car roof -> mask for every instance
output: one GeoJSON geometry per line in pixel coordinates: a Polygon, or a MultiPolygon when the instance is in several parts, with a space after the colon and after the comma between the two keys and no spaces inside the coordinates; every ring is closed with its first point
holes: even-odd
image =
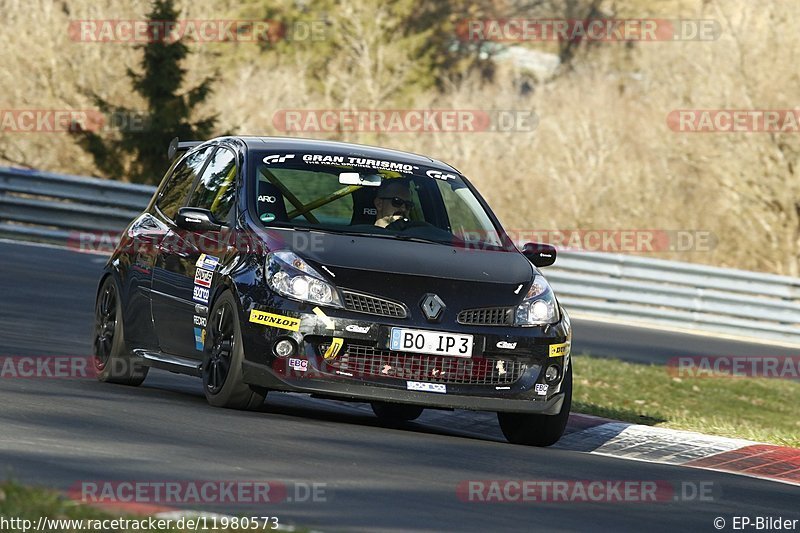
{"type": "Polygon", "coordinates": [[[421,165],[461,173],[452,166],[440,161],[418,154],[397,150],[353,143],[314,139],[287,137],[237,136],[246,146],[248,150],[262,150],[312,152],[353,156],[396,161],[402,163],[421,165]]]}

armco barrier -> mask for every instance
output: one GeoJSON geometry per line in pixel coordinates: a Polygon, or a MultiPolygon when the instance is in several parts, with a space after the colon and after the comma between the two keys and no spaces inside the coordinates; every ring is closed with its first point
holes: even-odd
{"type": "MultiPolygon", "coordinates": [[[[800,344],[800,279],[773,275],[617,254],[561,251],[555,266],[545,270],[561,301],[571,312],[600,317],[668,325],[681,328],[788,342],[800,344]]],[[[126,184],[104,180],[0,167],[0,238],[57,243],[64,243],[72,232],[120,230],[147,205],[155,189],[149,186],[126,184]]]]}
{"type": "Polygon", "coordinates": [[[72,231],[122,230],[147,205],[155,190],[152,186],[126,184],[107,180],[0,167],[0,238],[8,238],[56,243],[64,243],[72,231]]]}
{"type": "Polygon", "coordinates": [[[796,278],[618,254],[579,252],[561,252],[554,267],[546,269],[546,274],[563,305],[571,311],[626,320],[666,325],[686,329],[781,341],[800,344],[800,279],[796,278]]]}

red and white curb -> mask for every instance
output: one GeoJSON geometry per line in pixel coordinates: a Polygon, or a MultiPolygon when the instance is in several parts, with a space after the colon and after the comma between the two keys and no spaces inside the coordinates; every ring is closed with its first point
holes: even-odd
{"type": "MultiPolygon", "coordinates": [[[[741,439],[713,436],[694,432],[634,424],[580,413],[571,413],[565,435],[552,448],[591,453],[617,458],[667,464],[725,472],[800,486],[800,449],[778,446],[741,439]]],[[[494,413],[472,412],[465,416],[458,416],[446,411],[425,412],[427,419],[453,430],[484,436],[498,431],[494,413]]],[[[370,406],[338,402],[343,407],[359,412],[371,413],[370,406]]]]}
{"type": "Polygon", "coordinates": [[[554,447],[574,451],[582,451],[606,456],[726,472],[757,478],[771,480],[800,486],[800,449],[760,443],[747,440],[706,435],[694,432],[632,424],[586,415],[572,414],[567,432],[554,447]]]}

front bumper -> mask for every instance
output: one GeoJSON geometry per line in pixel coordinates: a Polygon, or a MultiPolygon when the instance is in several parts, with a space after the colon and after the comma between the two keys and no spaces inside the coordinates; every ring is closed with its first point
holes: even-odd
{"type": "Polygon", "coordinates": [[[356,401],[380,401],[420,405],[432,408],[528,413],[554,415],[559,413],[564,400],[561,383],[570,361],[569,350],[562,347],[571,340],[568,317],[548,328],[472,327],[405,323],[387,318],[346,312],[324,317],[312,312],[295,312],[257,307],[256,311],[293,319],[284,324],[269,318],[270,325],[250,321],[251,308],[244,313],[242,324],[245,353],[242,378],[247,383],[273,390],[314,394],[356,401]],[[474,335],[473,357],[466,359],[389,351],[389,339],[392,327],[404,327],[474,335]],[[275,343],[283,339],[291,339],[297,351],[288,357],[278,357],[274,350],[275,343]],[[554,363],[561,369],[559,380],[544,387],[544,368],[554,363]],[[341,346],[334,357],[327,348],[336,340],[341,339],[341,346]],[[551,346],[562,346],[557,355],[551,356],[551,346]]]}

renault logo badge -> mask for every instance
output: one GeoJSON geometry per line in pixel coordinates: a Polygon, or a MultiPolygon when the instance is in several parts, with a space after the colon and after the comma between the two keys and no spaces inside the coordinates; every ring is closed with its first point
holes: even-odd
{"type": "Polygon", "coordinates": [[[431,293],[424,295],[420,305],[428,321],[434,322],[439,320],[446,306],[442,300],[438,295],[431,293]]]}

